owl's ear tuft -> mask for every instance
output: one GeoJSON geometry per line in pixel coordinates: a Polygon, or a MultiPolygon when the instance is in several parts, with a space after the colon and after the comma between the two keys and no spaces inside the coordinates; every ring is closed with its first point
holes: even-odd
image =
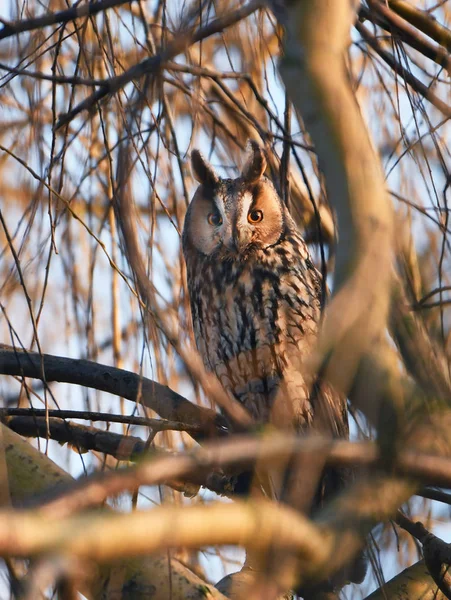
{"type": "Polygon", "coordinates": [[[249,156],[242,170],[242,179],[249,183],[254,183],[260,179],[266,169],[267,163],[266,157],[264,151],[258,143],[254,140],[250,139],[247,144],[248,148],[249,156]]]}
{"type": "Polygon", "coordinates": [[[196,180],[200,183],[207,186],[214,187],[218,180],[218,176],[211,165],[204,157],[201,152],[196,149],[194,149],[191,154],[191,166],[193,174],[196,180]]]}

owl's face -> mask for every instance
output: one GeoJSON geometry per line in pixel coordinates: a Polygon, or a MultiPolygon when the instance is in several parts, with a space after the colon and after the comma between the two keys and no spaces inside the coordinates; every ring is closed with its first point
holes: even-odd
{"type": "Polygon", "coordinates": [[[213,255],[219,259],[245,258],[258,249],[262,249],[277,244],[283,234],[288,216],[285,206],[277,194],[272,184],[263,174],[266,167],[266,160],[262,150],[256,142],[251,142],[251,154],[242,171],[241,176],[236,179],[221,179],[210,165],[197,150],[193,150],[191,159],[193,172],[200,185],[196,191],[186,216],[183,237],[184,249],[193,248],[202,254],[208,256],[213,255]]]}

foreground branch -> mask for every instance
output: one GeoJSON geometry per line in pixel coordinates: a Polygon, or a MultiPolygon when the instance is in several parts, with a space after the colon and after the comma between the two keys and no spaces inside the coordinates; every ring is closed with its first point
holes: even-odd
{"type": "MultiPolygon", "coordinates": [[[[136,597],[145,597],[149,589],[155,590],[153,598],[157,600],[165,600],[170,596],[172,600],[185,600],[189,597],[193,600],[205,600],[206,595],[210,599],[224,600],[224,596],[213,587],[193,573],[176,559],[166,554],[134,558],[122,558],[112,567],[107,566],[97,572],[92,591],[79,590],[94,600],[111,600],[122,596],[123,590],[128,588],[134,591],[136,597]]],[[[5,426],[0,423],[0,434],[1,446],[4,450],[8,478],[7,482],[2,478],[3,497],[8,492],[13,505],[21,504],[45,492],[53,494],[56,488],[67,486],[73,478],[46,456],[5,426]]],[[[44,538],[48,533],[44,528],[40,533],[44,538]]],[[[20,521],[21,511],[14,512],[20,521]]],[[[18,541],[20,544],[20,532],[17,530],[18,541]]]]}
{"type": "MultiPolygon", "coordinates": [[[[306,458],[322,454],[327,465],[337,467],[376,467],[380,465],[380,453],[376,444],[368,442],[350,442],[342,440],[331,440],[315,436],[300,437],[274,434],[257,438],[247,435],[210,443],[186,453],[166,453],[155,451],[135,466],[108,472],[96,473],[72,483],[57,493],[37,500],[41,511],[52,516],[65,516],[103,502],[109,497],[128,491],[133,491],[144,485],[156,485],[171,480],[179,480],[202,485],[223,494],[227,480],[222,471],[231,467],[250,468],[257,460],[268,469],[273,465],[288,461],[294,456],[303,454],[306,458]]],[[[413,477],[419,481],[451,486],[451,459],[407,450],[400,453],[392,467],[396,474],[413,477]]],[[[115,435],[127,442],[128,437],[115,435]]],[[[44,422],[41,433],[45,435],[44,422]]]]}
{"type": "Polygon", "coordinates": [[[368,529],[393,515],[393,506],[400,504],[404,490],[391,478],[373,477],[371,481],[363,482],[354,487],[331,507],[339,521],[339,527],[331,527],[324,521],[315,523],[287,507],[265,501],[251,500],[245,503],[180,506],[163,506],[147,511],[137,511],[127,514],[86,513],[78,516],[62,518],[58,515],[47,516],[37,511],[22,511],[6,510],[0,511],[0,556],[32,557],[47,553],[65,553],[86,561],[107,562],[178,547],[197,548],[212,545],[242,545],[257,552],[266,553],[269,548],[293,552],[302,582],[312,583],[322,579],[342,566],[362,543],[361,532],[349,527],[351,514],[368,529]],[[374,494],[376,488],[381,494],[374,494]]]}
{"type": "Polygon", "coordinates": [[[264,501],[250,501],[243,503],[182,506],[162,506],[146,511],[136,511],[128,514],[104,513],[91,513],[63,519],[44,516],[34,511],[22,511],[6,510],[0,511],[0,555],[29,557],[48,552],[65,552],[84,559],[105,562],[128,556],[149,554],[157,550],[181,547],[197,548],[214,544],[239,544],[265,550],[271,542],[280,547],[297,549],[308,567],[310,557],[323,558],[330,549],[330,542],[317,527],[291,509],[264,501]]]}
{"type": "Polygon", "coordinates": [[[337,214],[340,234],[337,248],[333,298],[327,309],[321,336],[321,351],[318,356],[319,363],[328,356],[328,376],[338,389],[349,392],[363,356],[372,349],[373,344],[383,336],[387,320],[392,267],[392,209],[386,193],[383,172],[354,95],[346,69],[345,55],[349,41],[349,32],[357,16],[351,2],[337,2],[333,0],[311,0],[289,4],[286,11],[273,7],[286,31],[283,57],[280,70],[285,85],[295,106],[299,111],[313,140],[325,179],[329,199],[337,214]]]}
{"type": "Polygon", "coordinates": [[[445,542],[427,530],[421,522],[413,522],[402,513],[398,512],[396,519],[396,523],[401,527],[407,531],[422,544],[425,564],[434,581],[442,592],[449,600],[451,597],[451,576],[448,571],[451,565],[451,545],[445,542]]]}

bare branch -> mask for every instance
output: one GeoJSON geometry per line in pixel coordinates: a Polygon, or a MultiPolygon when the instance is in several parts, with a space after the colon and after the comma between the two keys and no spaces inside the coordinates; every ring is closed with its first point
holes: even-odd
{"type": "Polygon", "coordinates": [[[28,409],[14,408],[0,408],[0,418],[9,417],[27,417],[31,418],[42,417],[54,417],[60,419],[77,419],[82,420],[112,422],[151,428],[154,432],[165,431],[181,431],[201,433],[201,427],[193,425],[188,425],[179,421],[175,421],[117,414],[94,412],[91,411],[39,409],[33,407],[28,409]]]}
{"type": "Polygon", "coordinates": [[[390,8],[404,18],[408,22],[430,37],[451,52],[451,31],[425,12],[404,0],[389,0],[389,4],[390,8]]]}
{"type": "Polygon", "coordinates": [[[357,22],[355,26],[363,38],[368,44],[390,67],[397,74],[402,77],[405,81],[409,85],[424,98],[442,112],[442,114],[449,118],[451,117],[451,110],[448,104],[440,99],[434,92],[404,67],[388,52],[381,46],[377,39],[370,34],[363,24],[357,22]]]}
{"type": "Polygon", "coordinates": [[[133,2],[135,0],[102,0],[97,2],[92,2],[87,4],[79,3],[68,9],[55,13],[51,13],[39,17],[11,22],[2,22],[3,26],[0,32],[0,40],[28,31],[39,29],[56,24],[63,24],[74,20],[78,18],[92,16],[113,7],[133,2]]]}
{"type": "Polygon", "coordinates": [[[403,598],[421,598],[421,600],[446,600],[446,596],[438,590],[423,560],[416,563],[412,566],[404,570],[391,580],[367,597],[366,600],[400,600],[403,598]]]}
{"type": "Polygon", "coordinates": [[[451,564],[451,544],[445,542],[427,530],[421,522],[414,522],[409,519],[403,514],[398,512],[396,519],[397,524],[408,532],[422,544],[425,563],[432,577],[444,595],[450,600],[451,596],[451,576],[448,572],[451,564]]]}
{"type": "Polygon", "coordinates": [[[44,365],[46,382],[57,381],[80,385],[104,391],[125,398],[134,402],[141,402],[164,418],[185,422],[189,425],[200,426],[207,434],[215,431],[224,433],[224,421],[216,412],[193,404],[169,388],[158,383],[131,372],[86,360],[73,359],[24,351],[0,343],[0,373],[25,377],[30,377],[43,380],[42,367],[42,360],[44,365]]]}
{"type": "Polygon", "coordinates": [[[131,81],[146,75],[156,74],[164,65],[168,61],[173,59],[192,45],[213,35],[231,26],[244,19],[262,6],[262,0],[251,0],[248,4],[217,19],[196,31],[180,32],[161,53],[146,59],[140,63],[135,65],[120,75],[104,81],[100,88],[75,107],[65,114],[59,116],[55,129],[59,129],[71,121],[84,110],[91,110],[101,99],[118,91],[131,81]]]}
{"type": "MultiPolygon", "coordinates": [[[[337,440],[333,441],[316,436],[301,438],[271,434],[261,439],[250,436],[235,436],[230,439],[207,444],[190,452],[153,456],[134,467],[127,468],[111,473],[97,473],[78,481],[54,498],[39,500],[39,505],[45,504],[41,509],[51,515],[58,513],[63,516],[102,502],[109,496],[128,490],[133,490],[142,485],[156,485],[169,480],[186,480],[209,488],[219,493],[232,493],[233,489],[226,490],[227,482],[221,471],[233,467],[248,468],[258,460],[268,468],[282,460],[286,461],[296,455],[304,455],[307,459],[320,453],[324,455],[325,463],[331,466],[352,467],[375,467],[381,464],[379,450],[374,443],[360,443],[337,440]]],[[[447,486],[451,485],[450,458],[407,450],[399,455],[393,466],[394,473],[410,476],[420,481],[447,486]]],[[[128,437],[122,436],[126,447],[128,437]]],[[[138,445],[133,438],[130,442],[138,445]]]]}

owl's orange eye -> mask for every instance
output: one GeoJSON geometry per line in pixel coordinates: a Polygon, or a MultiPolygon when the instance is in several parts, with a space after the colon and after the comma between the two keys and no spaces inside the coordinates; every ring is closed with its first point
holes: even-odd
{"type": "Polygon", "coordinates": [[[213,226],[218,226],[222,224],[222,218],[218,212],[213,212],[208,215],[208,223],[213,226]]]}
{"type": "Polygon", "coordinates": [[[254,224],[259,223],[263,218],[263,212],[260,210],[253,209],[248,215],[248,219],[249,223],[254,224]]]}

